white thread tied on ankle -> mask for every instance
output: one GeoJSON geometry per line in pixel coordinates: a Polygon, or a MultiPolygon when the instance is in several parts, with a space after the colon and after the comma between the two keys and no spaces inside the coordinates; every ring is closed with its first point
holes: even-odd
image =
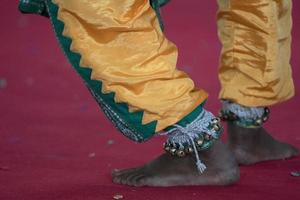
{"type": "Polygon", "coordinates": [[[206,170],[206,166],[200,159],[198,151],[195,144],[194,139],[198,137],[200,135],[198,134],[203,134],[205,133],[211,136],[216,139],[218,139],[218,133],[215,129],[209,128],[211,121],[215,118],[213,114],[203,109],[202,111],[196,119],[189,124],[188,124],[184,127],[177,124],[173,125],[176,127],[164,133],[169,136],[169,137],[167,141],[175,146],[175,144],[178,144],[183,147],[183,144],[186,143],[192,146],[195,154],[196,160],[196,165],[199,172],[202,173],[206,170]]]}

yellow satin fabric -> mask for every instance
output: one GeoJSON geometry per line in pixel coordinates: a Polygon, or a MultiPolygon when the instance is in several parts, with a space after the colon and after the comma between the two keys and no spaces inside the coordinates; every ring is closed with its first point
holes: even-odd
{"type": "Polygon", "coordinates": [[[223,99],[231,100],[245,106],[267,106],[279,103],[288,99],[294,95],[294,88],[289,60],[290,60],[291,29],[292,23],[291,16],[292,0],[218,0],[219,7],[218,16],[218,29],[219,37],[223,46],[221,54],[219,74],[221,85],[220,98],[223,99]]]}
{"type": "Polygon", "coordinates": [[[160,29],[158,20],[155,13],[149,4],[149,0],[116,0],[112,1],[90,0],[52,0],[59,7],[58,18],[65,23],[64,35],[72,39],[71,50],[78,53],[82,56],[81,61],[81,66],[92,68],[92,80],[99,80],[103,82],[103,93],[115,92],[115,101],[128,103],[130,111],[144,110],[143,124],[156,120],[158,121],[156,131],[159,131],[177,122],[193,110],[207,98],[207,94],[204,90],[195,89],[193,81],[183,72],[176,69],[177,55],[177,50],[176,46],[167,40],[160,29]]]}

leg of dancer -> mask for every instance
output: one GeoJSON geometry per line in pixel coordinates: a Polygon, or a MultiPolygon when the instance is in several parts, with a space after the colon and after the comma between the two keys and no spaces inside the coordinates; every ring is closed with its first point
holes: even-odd
{"type": "Polygon", "coordinates": [[[239,179],[239,171],[234,157],[230,152],[218,139],[222,129],[219,120],[203,108],[204,103],[207,98],[206,92],[195,87],[193,81],[183,72],[176,69],[177,55],[177,48],[162,33],[157,15],[151,6],[154,1],[144,0],[102,1],[64,0],[43,1],[33,0],[22,0],[19,8],[25,12],[30,12],[36,8],[37,13],[49,15],[61,47],[74,68],[83,79],[85,83],[107,116],[126,137],[138,142],[146,141],[156,134],[165,133],[169,136],[164,146],[166,152],[144,166],[113,172],[113,181],[116,183],[137,186],[212,185],[222,185],[231,184],[239,179]],[[43,11],[45,6],[48,12],[43,11]]]}
{"type": "Polygon", "coordinates": [[[241,164],[251,164],[262,161],[288,158],[297,155],[297,150],[290,145],[276,140],[261,126],[267,120],[269,112],[267,107],[287,100],[294,95],[294,89],[290,64],[291,32],[292,20],[291,18],[292,0],[252,0],[248,1],[232,0],[218,0],[219,7],[218,18],[218,29],[219,37],[223,46],[221,54],[219,74],[220,81],[222,86],[220,94],[220,98],[224,104],[221,113],[222,118],[228,121],[229,145],[237,160],[241,164]]]}

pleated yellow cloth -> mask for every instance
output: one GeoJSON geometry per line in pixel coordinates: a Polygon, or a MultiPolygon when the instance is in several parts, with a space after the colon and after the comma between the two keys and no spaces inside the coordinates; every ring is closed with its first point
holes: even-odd
{"type": "Polygon", "coordinates": [[[144,111],[142,122],[144,124],[157,120],[156,132],[174,124],[190,113],[198,106],[204,102],[207,97],[207,93],[200,89],[196,89],[192,80],[183,72],[176,69],[177,55],[177,49],[175,45],[166,39],[160,28],[159,23],[154,10],[150,6],[149,0],[133,0],[111,1],[87,0],[53,0],[52,2],[59,6],[58,19],[64,23],[64,35],[72,39],[71,51],[81,54],[81,59],[80,66],[93,69],[91,79],[103,81],[102,93],[115,92],[115,101],[127,103],[131,112],[139,110],[144,111]]]}
{"type": "Polygon", "coordinates": [[[218,29],[219,37],[223,46],[221,54],[219,76],[221,84],[220,98],[229,100],[245,106],[267,106],[276,104],[291,98],[294,94],[294,87],[292,77],[290,64],[291,34],[292,20],[291,18],[292,0],[218,0],[219,7],[218,16],[218,29]]]}

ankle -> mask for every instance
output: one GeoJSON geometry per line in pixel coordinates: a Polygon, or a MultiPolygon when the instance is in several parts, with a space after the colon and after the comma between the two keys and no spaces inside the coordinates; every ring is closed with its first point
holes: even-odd
{"type": "Polygon", "coordinates": [[[269,108],[265,107],[249,107],[241,105],[239,104],[225,100],[223,101],[222,102],[222,108],[220,112],[220,118],[225,121],[230,121],[235,124],[241,127],[248,128],[258,128],[260,127],[268,120],[270,111],[269,108]]]}

